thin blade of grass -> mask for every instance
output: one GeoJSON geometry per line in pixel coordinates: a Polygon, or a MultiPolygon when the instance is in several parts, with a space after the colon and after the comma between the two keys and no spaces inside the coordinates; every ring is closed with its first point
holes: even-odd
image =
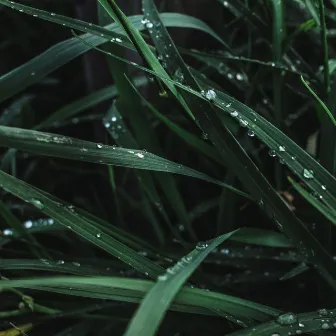
{"type": "Polygon", "coordinates": [[[0,172],[0,187],[10,193],[31,204],[46,214],[53,218],[68,229],[76,233],[93,244],[113,255],[119,259],[143,273],[151,277],[155,278],[162,273],[162,268],[139,254],[135,251],[100,230],[88,220],[86,220],[81,216],[74,212],[73,208],[65,206],[60,202],[54,201],[51,197],[47,197],[45,192],[41,192],[37,189],[1,171],[0,172]]]}
{"type": "MultiPolygon", "coordinates": [[[[49,277],[45,278],[18,280],[2,280],[2,288],[30,288],[36,290],[43,290],[78,296],[124,301],[125,302],[139,302],[154,285],[153,281],[115,277],[49,277]]],[[[170,307],[173,310],[203,314],[217,316],[219,312],[228,312],[237,318],[249,316],[257,321],[267,321],[271,317],[276,317],[281,311],[266,306],[232,296],[214,292],[210,292],[199,289],[184,287],[176,296],[174,302],[170,307]]]]}
{"type": "Polygon", "coordinates": [[[0,126],[0,136],[1,142],[0,146],[7,147],[11,147],[30,152],[50,156],[55,156],[75,160],[83,160],[103,164],[109,164],[132,168],[174,173],[194,177],[223,186],[227,186],[241,194],[248,197],[245,193],[238,190],[204,174],[195,170],[162,158],[153,154],[131,149],[107,146],[69,137],[43,132],[0,126]]]}

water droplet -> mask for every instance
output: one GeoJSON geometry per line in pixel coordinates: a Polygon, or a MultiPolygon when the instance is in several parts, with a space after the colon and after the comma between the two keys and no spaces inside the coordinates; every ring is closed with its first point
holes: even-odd
{"type": "Polygon", "coordinates": [[[229,2],[227,1],[223,1],[223,5],[226,7],[230,6],[229,5],[229,2]]]}
{"type": "Polygon", "coordinates": [[[143,157],[144,159],[144,155],[142,153],[138,153],[135,155],[142,159],[143,157]]]}
{"type": "Polygon", "coordinates": [[[323,323],[321,326],[321,328],[325,330],[330,328],[330,325],[327,323],[323,323]]]}
{"type": "Polygon", "coordinates": [[[31,199],[30,203],[32,204],[39,209],[43,209],[44,205],[43,204],[40,200],[34,198],[32,199],[31,199]]]}
{"type": "Polygon", "coordinates": [[[153,28],[153,23],[149,22],[146,23],[146,28],[149,29],[153,28]]]}
{"type": "Polygon", "coordinates": [[[14,232],[10,229],[7,229],[3,230],[3,235],[8,236],[12,235],[13,233],[14,232]]]}
{"type": "Polygon", "coordinates": [[[34,76],[35,74],[35,72],[31,72],[31,76],[34,76]]]}
{"type": "Polygon", "coordinates": [[[166,274],[162,274],[164,275],[159,275],[157,278],[158,281],[166,281],[168,277],[167,276],[166,274]]]}
{"type": "Polygon", "coordinates": [[[238,73],[236,74],[236,78],[238,81],[242,81],[244,78],[244,76],[242,74],[238,73]]]}
{"type": "Polygon", "coordinates": [[[327,189],[325,185],[321,185],[322,190],[326,190],[327,189]]]}
{"type": "Polygon", "coordinates": [[[281,152],[285,152],[286,150],[285,146],[279,146],[279,151],[281,152]]]}
{"type": "Polygon", "coordinates": [[[200,242],[196,245],[196,249],[198,250],[202,250],[208,247],[208,244],[204,242],[200,242]]]}
{"type": "Polygon", "coordinates": [[[61,265],[65,263],[64,260],[58,260],[57,263],[59,265],[61,265]]]}
{"type": "Polygon", "coordinates": [[[276,156],[276,152],[274,150],[270,150],[269,153],[269,154],[271,157],[275,157],[276,156]]]}
{"type": "Polygon", "coordinates": [[[112,122],[116,122],[117,121],[117,117],[115,116],[114,115],[111,119],[112,122]]]}
{"type": "Polygon", "coordinates": [[[31,228],[33,226],[33,222],[31,220],[27,220],[29,221],[24,222],[24,227],[27,229],[31,228]]]}
{"type": "Polygon", "coordinates": [[[277,323],[281,325],[289,325],[297,322],[297,317],[294,313],[288,312],[290,313],[285,313],[278,316],[276,320],[277,323]]]}
{"type": "Polygon", "coordinates": [[[276,333],[272,333],[271,336],[281,336],[279,333],[275,332],[276,333]]]}
{"type": "Polygon", "coordinates": [[[99,143],[97,145],[98,150],[99,149],[103,148],[103,144],[99,143]]]}
{"type": "Polygon", "coordinates": [[[327,316],[328,314],[328,313],[327,309],[323,308],[321,309],[320,309],[317,311],[320,316],[327,316]]]}
{"type": "Polygon", "coordinates": [[[105,128],[109,128],[111,126],[110,122],[106,121],[103,122],[105,123],[103,123],[105,128]]]}
{"type": "Polygon", "coordinates": [[[229,249],[223,248],[225,249],[221,249],[220,252],[225,255],[228,255],[230,253],[229,249]]]}
{"type": "Polygon", "coordinates": [[[314,172],[312,170],[304,169],[303,172],[303,176],[307,179],[313,179],[314,177],[314,172]]]}
{"type": "Polygon", "coordinates": [[[250,130],[248,130],[247,135],[250,137],[254,137],[255,135],[254,131],[250,130]]]}
{"type": "Polygon", "coordinates": [[[202,139],[207,140],[208,138],[208,134],[204,132],[203,131],[202,138],[202,139]]]}
{"type": "Polygon", "coordinates": [[[51,16],[55,16],[57,14],[53,13],[50,13],[51,16]]]}
{"type": "Polygon", "coordinates": [[[115,41],[119,43],[123,42],[122,41],[120,38],[116,38],[115,41]]]}
{"type": "Polygon", "coordinates": [[[205,96],[208,100],[212,100],[216,98],[216,93],[213,89],[209,89],[205,94],[205,96]]]}
{"type": "Polygon", "coordinates": [[[77,267],[80,267],[80,263],[76,262],[72,262],[73,265],[77,267]]]}
{"type": "Polygon", "coordinates": [[[98,238],[102,237],[101,236],[101,233],[97,233],[96,236],[98,238]]]}
{"type": "Polygon", "coordinates": [[[237,117],[238,116],[238,112],[235,110],[231,112],[230,111],[230,115],[234,117],[237,117]]]}

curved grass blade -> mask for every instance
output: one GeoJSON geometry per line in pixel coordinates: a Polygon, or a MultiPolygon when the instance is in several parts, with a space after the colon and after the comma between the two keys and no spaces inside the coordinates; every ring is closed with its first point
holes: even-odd
{"type": "MultiPolygon", "coordinates": [[[[297,246],[305,257],[311,259],[327,282],[336,290],[336,272],[332,258],[316,239],[288,208],[280,197],[261,173],[234,137],[225,126],[221,127],[215,111],[211,109],[211,104],[200,108],[199,102],[195,104],[192,100],[188,100],[192,107],[193,112],[204,132],[208,134],[222,156],[233,171],[237,172],[238,177],[266,213],[283,227],[284,232],[293,244],[297,246]]],[[[244,105],[220,91],[209,89],[199,77],[195,86],[195,79],[179,55],[165,28],[156,24],[160,19],[154,4],[151,0],[143,0],[143,6],[146,17],[153,23],[152,35],[156,34],[153,40],[158,50],[162,53],[165,45],[171,45],[170,50],[175,55],[170,55],[168,61],[170,71],[180,70],[184,77],[185,83],[193,88],[202,87],[201,93],[189,88],[185,89],[208,101],[228,113],[242,125],[255,133],[259,139],[268,145],[276,155],[278,154],[288,166],[298,168],[298,160],[293,156],[298,154],[312,165],[321,167],[318,171],[322,172],[322,167],[288,138],[282,132],[244,105]],[[296,151],[289,156],[295,146],[296,151]],[[157,34],[161,38],[156,38],[157,34]]],[[[321,173],[327,178],[331,185],[335,185],[336,181],[331,175],[321,173]]],[[[300,178],[308,168],[301,165],[299,174],[300,178]]],[[[305,179],[314,184],[314,179],[304,177],[305,179]]],[[[331,192],[336,191],[333,187],[331,192]]]]}
{"type": "Polygon", "coordinates": [[[301,75],[301,80],[304,85],[313,96],[318,102],[322,107],[323,109],[328,115],[332,122],[333,122],[334,126],[336,126],[336,121],[333,115],[326,105],[318,96],[310,87],[307,82],[306,82],[302,76],[301,75]]]}
{"type": "MultiPolygon", "coordinates": [[[[124,335],[126,336],[141,335],[151,336],[155,334],[169,306],[183,285],[209,253],[216,248],[222,243],[236,233],[235,231],[216,238],[208,244],[207,242],[202,242],[197,244],[196,249],[185,256],[171,268],[170,268],[163,274],[158,277],[157,282],[150,290],[145,297],[142,302],[130,323],[124,335]]],[[[239,324],[245,324],[238,320],[237,320],[239,324]]]]}
{"type": "Polygon", "coordinates": [[[131,149],[113,147],[55,134],[29,130],[0,126],[0,146],[12,147],[33,153],[50,156],[55,156],[75,160],[81,160],[103,164],[109,164],[132,168],[174,173],[201,179],[218,185],[227,187],[243,195],[249,197],[246,194],[224,183],[195,170],[165,159],[150,153],[131,149]]]}
{"type": "Polygon", "coordinates": [[[333,333],[328,333],[328,329],[333,329],[336,325],[336,318],[335,316],[336,310],[319,309],[318,311],[300,314],[291,313],[291,312],[283,314],[277,317],[277,319],[272,321],[249,328],[229,334],[232,336],[251,336],[249,335],[258,336],[281,335],[287,335],[306,334],[306,333],[318,335],[332,335],[333,333]]]}
{"type": "MultiPolygon", "coordinates": [[[[0,77],[0,91],[1,93],[0,102],[23,90],[30,85],[35,83],[53,71],[89,50],[94,46],[100,45],[108,41],[114,42],[127,48],[134,49],[134,46],[129,42],[125,40],[125,36],[122,29],[115,23],[110,24],[103,28],[93,24],[58,15],[16,3],[5,0],[0,0],[0,3],[18,10],[22,10],[26,13],[36,17],[64,25],[64,26],[86,32],[88,32],[80,37],[89,44],[84,44],[76,38],[72,38],[59,43],[53,46],[43,53],[30,61],[0,77]],[[54,56],[57,55],[56,61],[54,56]]],[[[165,25],[173,27],[189,28],[198,29],[210,34],[215,37],[214,33],[208,26],[198,19],[185,15],[174,13],[166,13],[161,16],[165,25]]],[[[128,19],[140,30],[145,28],[141,21],[143,16],[137,15],[128,19]]]]}
{"type": "Polygon", "coordinates": [[[329,220],[335,225],[336,225],[336,213],[334,209],[326,206],[320,201],[318,199],[318,195],[315,197],[313,196],[304,189],[300,184],[296,183],[293,179],[289,178],[288,179],[290,182],[299,193],[312,205],[320,212],[329,220]]]}
{"type": "Polygon", "coordinates": [[[162,272],[162,268],[139,254],[135,251],[110,236],[103,231],[99,230],[90,220],[86,220],[75,212],[73,208],[66,206],[59,201],[55,201],[44,192],[42,192],[26,183],[15,178],[1,171],[0,172],[0,187],[10,193],[31,204],[70,230],[76,233],[93,244],[99,247],[141,272],[155,279],[162,272]]]}
{"type": "MultiPolygon", "coordinates": [[[[96,91],[86,96],[67,105],[56,111],[44,120],[39,124],[34,127],[35,130],[39,130],[45,128],[51,127],[55,122],[59,123],[60,122],[75,116],[81,112],[98,104],[109,99],[113,98],[118,95],[118,91],[115,85],[112,85],[105,88],[96,91]]],[[[148,83],[148,79],[142,75],[141,77],[135,78],[134,81],[136,87],[140,87],[145,85],[148,83]]]]}
{"type": "MultiPolygon", "coordinates": [[[[139,302],[154,285],[153,281],[115,277],[50,277],[44,278],[18,280],[2,280],[2,288],[27,288],[79,296],[123,301],[124,302],[139,302]]],[[[170,309],[179,311],[218,316],[217,310],[224,313],[228,311],[234,316],[238,318],[246,316],[251,316],[257,321],[263,322],[269,320],[269,318],[277,316],[281,311],[275,309],[232,296],[214,292],[210,292],[194,288],[188,288],[184,287],[177,295],[170,309]]]]}
{"type": "Polygon", "coordinates": [[[32,259],[0,259],[0,266],[2,270],[30,270],[45,271],[59,273],[67,273],[69,274],[86,276],[88,275],[92,276],[111,275],[112,272],[102,268],[101,269],[96,266],[86,265],[77,261],[72,261],[56,260],[58,261],[43,259],[36,260],[32,259]]]}

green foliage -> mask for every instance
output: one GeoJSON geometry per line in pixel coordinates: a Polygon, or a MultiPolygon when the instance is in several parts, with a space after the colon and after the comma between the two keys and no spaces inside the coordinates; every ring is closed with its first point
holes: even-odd
{"type": "Polygon", "coordinates": [[[145,0],[140,1],[143,13],[136,12],[133,1],[101,0],[91,4],[52,1],[41,4],[0,0],[3,65],[0,76],[0,219],[1,276],[0,335],[29,332],[37,335],[90,335],[142,335],[169,334],[282,336],[298,334],[333,335],[336,329],[336,270],[335,266],[336,182],[335,176],[336,150],[335,50],[330,40],[336,23],[335,1],[200,1],[193,5],[201,13],[190,15],[183,13],[176,2],[145,0]],[[321,140],[314,138],[314,150],[304,144],[317,132],[321,140]],[[179,33],[191,34],[182,40],[179,33]]]}

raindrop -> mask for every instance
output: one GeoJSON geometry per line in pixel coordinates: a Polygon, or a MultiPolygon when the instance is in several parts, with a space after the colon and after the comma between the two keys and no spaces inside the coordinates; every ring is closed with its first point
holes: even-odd
{"type": "Polygon", "coordinates": [[[32,200],[31,198],[31,202],[30,200],[31,204],[32,204],[39,209],[43,209],[44,205],[43,204],[40,200],[33,198],[32,200]]]}
{"type": "Polygon", "coordinates": [[[98,238],[102,237],[101,236],[101,233],[97,233],[96,236],[98,238]]]}
{"type": "Polygon", "coordinates": [[[3,235],[8,236],[13,234],[13,231],[10,229],[6,229],[4,230],[3,231],[3,235]]]}
{"type": "Polygon", "coordinates": [[[119,43],[123,42],[122,41],[120,38],[116,38],[115,41],[119,43]]]}
{"type": "Polygon", "coordinates": [[[323,323],[321,326],[321,328],[325,330],[330,328],[329,324],[327,323],[323,323]]]}
{"type": "Polygon", "coordinates": [[[303,172],[303,176],[307,179],[313,179],[314,177],[314,172],[312,170],[304,169],[303,172]]]}
{"type": "Polygon", "coordinates": [[[281,152],[285,152],[286,150],[285,146],[279,146],[279,151],[281,152]]]}
{"type": "Polygon", "coordinates": [[[31,72],[31,76],[34,76],[35,74],[35,72],[31,72]]]}
{"type": "Polygon", "coordinates": [[[199,250],[203,250],[208,247],[208,244],[204,242],[200,242],[196,245],[196,249],[199,250]]]}
{"type": "Polygon", "coordinates": [[[103,144],[99,143],[97,145],[98,150],[99,149],[103,148],[103,144]]]}
{"type": "Polygon", "coordinates": [[[33,222],[31,220],[27,220],[29,221],[24,222],[24,227],[27,229],[31,228],[33,226],[33,222]]]}
{"type": "Polygon", "coordinates": [[[229,5],[228,1],[223,1],[223,5],[226,7],[230,6],[229,5]]]}
{"type": "Polygon", "coordinates": [[[202,138],[202,139],[207,140],[208,138],[208,134],[204,132],[203,131],[202,138]]]}
{"type": "Polygon", "coordinates": [[[61,265],[65,263],[64,260],[58,260],[57,263],[59,265],[61,265]]]}
{"type": "Polygon", "coordinates": [[[327,316],[328,314],[328,313],[327,309],[323,308],[321,309],[320,309],[317,311],[320,316],[327,316]]]}
{"type": "Polygon", "coordinates": [[[244,78],[242,74],[238,73],[236,74],[236,78],[238,81],[242,81],[244,78]]]}
{"type": "Polygon", "coordinates": [[[138,153],[135,155],[142,159],[143,157],[144,159],[144,155],[142,153],[138,153]]]}
{"type": "Polygon", "coordinates": [[[289,325],[297,322],[297,316],[293,313],[289,312],[289,313],[282,314],[277,317],[276,322],[281,325],[289,325]]]}
{"type": "Polygon", "coordinates": [[[216,93],[213,89],[209,89],[205,94],[205,96],[208,100],[212,100],[216,98],[216,93]]]}
{"type": "Polygon", "coordinates": [[[237,117],[238,116],[238,112],[235,110],[231,112],[230,111],[230,115],[234,117],[237,117]]]}
{"type": "Polygon", "coordinates": [[[115,116],[114,115],[111,119],[112,122],[116,122],[117,121],[117,117],[115,116]]]}
{"type": "Polygon", "coordinates": [[[80,263],[76,262],[72,262],[73,265],[77,267],[80,267],[80,263]]]}
{"type": "Polygon", "coordinates": [[[325,185],[321,185],[322,190],[326,190],[327,189],[325,185]]]}
{"type": "Polygon", "coordinates": [[[146,28],[149,29],[153,28],[153,23],[149,22],[146,23],[146,28]]]}
{"type": "Polygon", "coordinates": [[[269,154],[271,157],[275,157],[276,156],[276,152],[274,150],[270,150],[269,153],[269,154]]]}
{"type": "Polygon", "coordinates": [[[54,13],[49,14],[52,16],[53,16],[57,15],[54,13]]]}
{"type": "Polygon", "coordinates": [[[108,121],[104,121],[104,126],[105,128],[109,128],[111,125],[108,121]]]}
{"type": "Polygon", "coordinates": [[[247,135],[250,137],[254,137],[255,135],[254,131],[250,130],[248,130],[247,135]]]}
{"type": "Polygon", "coordinates": [[[223,254],[228,255],[230,253],[229,249],[222,249],[219,251],[223,254]]]}
{"type": "Polygon", "coordinates": [[[168,277],[166,276],[168,275],[162,274],[164,275],[159,275],[157,279],[159,281],[166,281],[168,277]]]}
{"type": "Polygon", "coordinates": [[[231,102],[227,104],[226,107],[228,108],[233,104],[231,102]]]}
{"type": "Polygon", "coordinates": [[[276,332],[277,333],[272,333],[271,336],[282,336],[280,334],[276,332]]]}

